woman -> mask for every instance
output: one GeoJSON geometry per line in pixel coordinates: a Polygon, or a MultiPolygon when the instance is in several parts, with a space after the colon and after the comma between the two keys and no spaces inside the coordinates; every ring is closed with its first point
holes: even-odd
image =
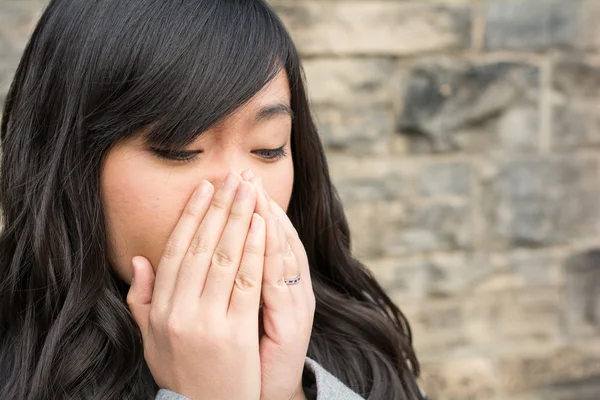
{"type": "Polygon", "coordinates": [[[420,399],[416,378],[419,370],[406,319],[364,267],[350,253],[349,231],[340,202],[330,180],[325,156],[308,107],[298,53],[280,20],[263,0],[52,0],[35,30],[23,56],[7,98],[1,126],[2,164],[0,195],[4,225],[0,245],[0,399],[267,399],[420,399]]]}

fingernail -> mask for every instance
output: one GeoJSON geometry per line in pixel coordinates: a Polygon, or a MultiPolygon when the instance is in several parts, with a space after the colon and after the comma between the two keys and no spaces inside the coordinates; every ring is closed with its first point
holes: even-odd
{"type": "Polygon", "coordinates": [[[252,170],[251,169],[247,169],[249,170],[245,171],[243,175],[245,180],[249,180],[248,181],[254,178],[255,176],[252,170]]]}
{"type": "Polygon", "coordinates": [[[262,218],[256,213],[254,213],[253,216],[250,229],[251,232],[255,233],[259,232],[260,229],[262,224],[262,218]]]}
{"type": "Polygon", "coordinates": [[[258,178],[258,179],[257,183],[259,187],[267,198],[268,200],[269,198],[268,194],[266,190],[267,189],[265,189],[261,178],[258,178]]]}
{"type": "Polygon", "coordinates": [[[194,200],[199,200],[204,197],[208,195],[210,191],[210,183],[206,180],[201,182],[201,183],[196,189],[193,196],[194,200]]]}
{"type": "Polygon", "coordinates": [[[242,182],[239,186],[237,191],[236,200],[239,201],[243,200],[248,197],[248,195],[250,192],[250,184],[246,182],[242,182]]]}
{"type": "Polygon", "coordinates": [[[229,173],[225,180],[223,187],[223,188],[227,190],[231,190],[235,189],[238,185],[239,184],[239,180],[237,176],[233,173],[229,173]]]}

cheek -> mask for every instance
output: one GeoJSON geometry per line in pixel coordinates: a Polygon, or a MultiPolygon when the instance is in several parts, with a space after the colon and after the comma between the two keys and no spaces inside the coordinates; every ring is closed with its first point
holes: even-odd
{"type": "Polygon", "coordinates": [[[102,197],[108,228],[107,236],[109,248],[109,258],[117,273],[124,280],[130,279],[131,273],[131,259],[137,255],[142,255],[149,259],[152,265],[156,268],[160,259],[163,246],[176,223],[186,202],[188,188],[182,185],[172,184],[163,185],[158,183],[160,178],[148,168],[134,163],[110,162],[115,160],[109,158],[104,169],[102,179],[102,197]]]}
{"type": "Polygon", "coordinates": [[[286,160],[285,164],[269,170],[269,171],[262,175],[263,184],[268,194],[283,210],[287,211],[291,197],[294,181],[294,175],[293,162],[291,160],[286,160]]]}

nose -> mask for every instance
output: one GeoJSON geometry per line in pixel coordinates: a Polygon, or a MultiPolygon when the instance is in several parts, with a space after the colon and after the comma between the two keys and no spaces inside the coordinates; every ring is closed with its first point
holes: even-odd
{"type": "Polygon", "coordinates": [[[213,186],[217,189],[221,187],[222,183],[227,177],[230,174],[241,176],[244,172],[250,170],[249,166],[242,166],[236,167],[231,166],[212,172],[207,179],[213,186]]]}
{"type": "Polygon", "coordinates": [[[240,176],[243,172],[248,170],[253,166],[252,160],[237,146],[220,147],[218,151],[213,151],[206,155],[205,161],[201,167],[202,171],[200,175],[207,180],[217,189],[230,173],[240,176]]]}

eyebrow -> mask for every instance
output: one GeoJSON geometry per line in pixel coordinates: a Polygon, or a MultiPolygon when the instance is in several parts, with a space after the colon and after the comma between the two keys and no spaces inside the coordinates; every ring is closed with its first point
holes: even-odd
{"type": "Polygon", "coordinates": [[[255,118],[255,123],[263,122],[284,116],[289,116],[293,121],[294,115],[293,111],[289,105],[282,103],[277,103],[275,104],[269,105],[262,108],[258,113],[255,118]]]}

